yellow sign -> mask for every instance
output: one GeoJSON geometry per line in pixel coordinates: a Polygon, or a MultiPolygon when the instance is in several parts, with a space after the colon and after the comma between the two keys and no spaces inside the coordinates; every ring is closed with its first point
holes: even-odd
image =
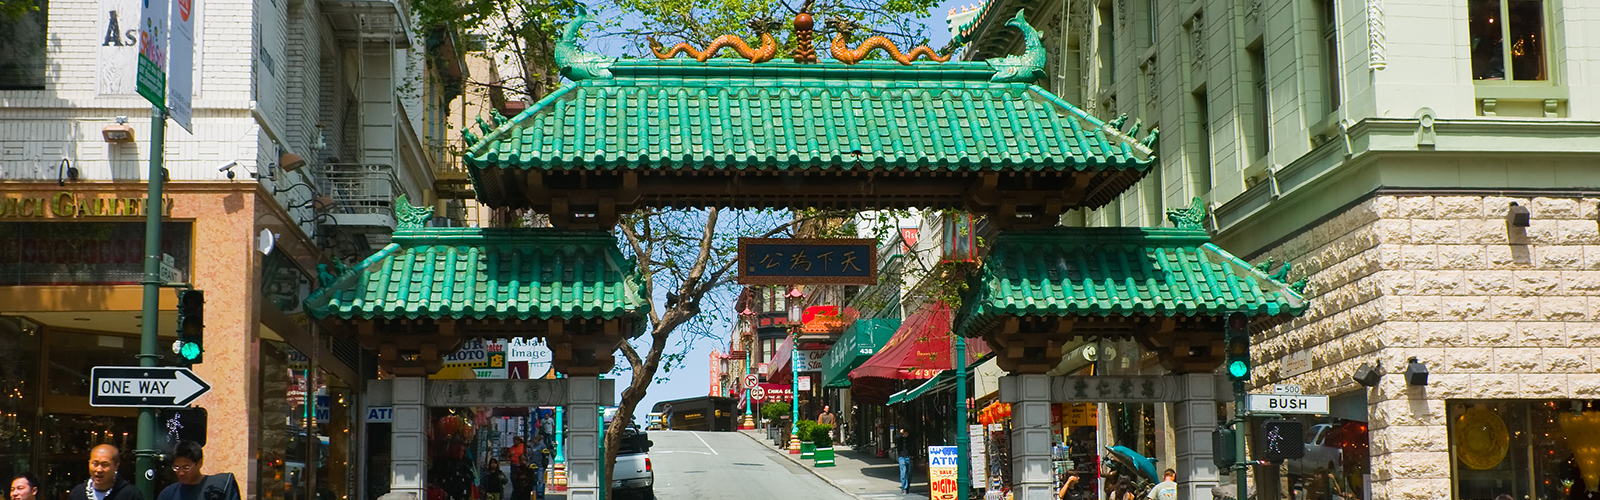
{"type": "MultiPolygon", "coordinates": [[[[0,218],[71,218],[94,217],[124,217],[145,216],[147,209],[147,197],[99,197],[92,194],[84,194],[67,191],[63,191],[42,196],[35,193],[0,195],[0,218]]],[[[162,207],[162,216],[170,216],[174,203],[172,198],[165,198],[162,207]]]]}
{"type": "Polygon", "coordinates": [[[1093,403],[1068,403],[1063,405],[1061,416],[1063,427],[1084,426],[1093,426],[1097,425],[1098,416],[1097,411],[1097,404],[1093,403]]]}

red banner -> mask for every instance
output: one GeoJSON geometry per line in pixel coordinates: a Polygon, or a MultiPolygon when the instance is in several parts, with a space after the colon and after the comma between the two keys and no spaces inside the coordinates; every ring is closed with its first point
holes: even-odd
{"type": "Polygon", "coordinates": [[[768,402],[790,401],[793,396],[792,386],[787,384],[772,384],[762,383],[752,390],[751,399],[757,404],[768,402]]]}

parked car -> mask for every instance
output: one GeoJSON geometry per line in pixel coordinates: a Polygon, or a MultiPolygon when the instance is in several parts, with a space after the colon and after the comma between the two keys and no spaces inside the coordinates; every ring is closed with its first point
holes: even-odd
{"type": "Polygon", "coordinates": [[[660,430],[664,429],[664,414],[660,412],[652,412],[647,414],[646,419],[646,430],[660,430]]]}
{"type": "Polygon", "coordinates": [[[653,443],[648,438],[647,433],[630,426],[624,430],[618,449],[616,463],[611,481],[613,490],[619,497],[632,495],[647,500],[654,500],[653,489],[654,476],[653,468],[648,452],[653,443]]]}
{"type": "Polygon", "coordinates": [[[1312,474],[1319,468],[1324,468],[1330,471],[1337,471],[1342,465],[1342,450],[1337,442],[1339,424],[1317,424],[1308,429],[1304,458],[1288,460],[1289,474],[1304,476],[1312,474]]]}

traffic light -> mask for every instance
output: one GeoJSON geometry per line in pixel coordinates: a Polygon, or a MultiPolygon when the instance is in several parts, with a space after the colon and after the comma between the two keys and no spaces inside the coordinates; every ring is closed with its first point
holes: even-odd
{"type": "Polygon", "coordinates": [[[173,346],[174,353],[178,355],[178,362],[180,366],[190,366],[203,363],[204,291],[188,289],[190,290],[179,290],[177,318],[178,324],[178,339],[173,346]]]}
{"type": "Polygon", "coordinates": [[[1276,462],[1281,460],[1303,458],[1305,454],[1304,426],[1299,420],[1275,420],[1262,421],[1261,428],[1261,436],[1255,440],[1256,444],[1254,452],[1257,459],[1276,462]]]}
{"type": "Polygon", "coordinates": [[[1212,459],[1219,472],[1226,474],[1233,468],[1238,459],[1236,449],[1236,431],[1227,427],[1220,427],[1212,432],[1213,442],[1212,459]]]}
{"type": "Polygon", "coordinates": [[[1226,369],[1230,379],[1236,381],[1249,381],[1250,377],[1251,363],[1249,344],[1249,319],[1244,313],[1234,312],[1227,315],[1225,332],[1227,345],[1227,354],[1226,369]]]}

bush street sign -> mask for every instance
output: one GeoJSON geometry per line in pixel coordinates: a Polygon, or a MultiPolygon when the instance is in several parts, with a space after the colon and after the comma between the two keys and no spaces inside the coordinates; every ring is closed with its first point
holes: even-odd
{"type": "Polygon", "coordinates": [[[1330,410],[1329,396],[1323,395],[1297,395],[1275,394],[1248,394],[1246,398],[1246,406],[1251,414],[1328,414],[1330,410]]]}
{"type": "Polygon", "coordinates": [[[94,389],[90,403],[97,407],[185,407],[210,390],[211,386],[186,368],[172,367],[92,367],[91,374],[94,389]]]}

